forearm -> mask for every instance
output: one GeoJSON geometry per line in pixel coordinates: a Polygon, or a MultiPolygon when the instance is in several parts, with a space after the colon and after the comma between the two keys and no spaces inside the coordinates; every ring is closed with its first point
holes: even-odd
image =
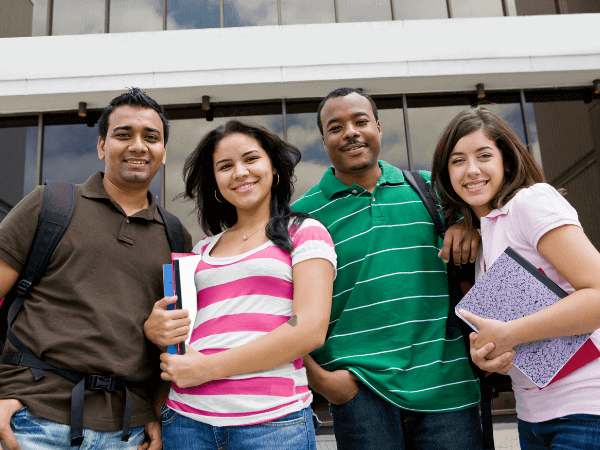
{"type": "Polygon", "coordinates": [[[509,328],[508,333],[514,345],[544,339],[583,334],[595,331],[600,328],[600,290],[592,289],[581,289],[550,306],[536,313],[508,323],[509,328]]]}

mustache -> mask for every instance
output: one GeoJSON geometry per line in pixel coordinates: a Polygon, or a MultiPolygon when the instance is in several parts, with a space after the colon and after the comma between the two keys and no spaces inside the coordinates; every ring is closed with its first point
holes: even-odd
{"type": "Polygon", "coordinates": [[[347,143],[338,150],[343,151],[344,151],[349,147],[355,145],[363,145],[368,147],[369,146],[369,142],[367,141],[362,141],[354,140],[347,143]]]}

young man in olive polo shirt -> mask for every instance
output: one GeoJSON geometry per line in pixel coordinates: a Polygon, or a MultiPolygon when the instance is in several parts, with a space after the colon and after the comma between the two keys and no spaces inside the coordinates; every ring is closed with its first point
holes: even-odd
{"type": "MultiPolygon", "coordinates": [[[[105,163],[105,173],[98,172],[77,188],[76,208],[66,232],[55,250],[39,283],[31,288],[23,309],[12,327],[13,332],[42,360],[58,368],[80,373],[116,377],[125,383],[131,395],[132,407],[129,441],[121,441],[124,416],[124,391],[110,392],[86,390],[83,420],[83,445],[114,449],[161,448],[160,428],[154,407],[160,377],[158,349],[145,339],[143,325],[155,303],[162,295],[162,264],[170,262],[170,249],[162,219],[153,196],[148,190],[153,177],[165,162],[168,123],[160,106],[137,88],[116,98],[104,111],[99,121],[98,155],[105,163]]],[[[0,440],[7,449],[39,449],[70,448],[71,398],[73,383],[47,369],[42,379],[35,382],[27,366],[1,364],[0,369],[0,440]]],[[[18,204],[0,224],[0,298],[6,295],[18,279],[33,239],[45,192],[45,186],[36,189],[18,204]]],[[[191,248],[191,235],[184,231],[186,251],[191,248]]],[[[8,341],[3,354],[15,352],[15,348],[8,341]]]]}
{"type": "Polygon", "coordinates": [[[317,119],[325,148],[332,163],[320,182],[293,205],[294,210],[310,213],[326,225],[334,241],[338,260],[338,273],[334,286],[331,320],[325,345],[305,358],[310,386],[330,400],[338,449],[423,449],[472,450],[481,448],[481,431],[478,411],[479,389],[469,366],[460,330],[450,338],[446,338],[446,321],[449,307],[448,288],[445,263],[437,256],[442,244],[430,217],[415,191],[408,185],[399,169],[377,159],[380,150],[381,132],[376,106],[370,97],[358,90],[345,88],[332,91],[320,104],[317,119]]]}

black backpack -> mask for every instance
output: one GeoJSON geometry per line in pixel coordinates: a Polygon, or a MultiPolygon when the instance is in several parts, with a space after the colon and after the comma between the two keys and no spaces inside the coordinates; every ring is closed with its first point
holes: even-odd
{"type": "MultiPolygon", "coordinates": [[[[455,313],[455,307],[463,297],[463,282],[472,285],[474,281],[474,264],[467,264],[455,265],[450,262],[447,266],[450,302],[446,328],[447,337],[452,337],[458,326],[461,330],[472,370],[479,380],[481,392],[481,414],[483,437],[483,445],[485,450],[494,450],[494,444],[491,408],[493,403],[494,392],[511,391],[511,381],[509,376],[495,373],[489,375],[477,367],[470,358],[470,346],[469,335],[472,330],[464,321],[458,319],[455,313]]],[[[432,219],[439,237],[445,237],[445,227],[436,204],[429,188],[419,172],[403,170],[403,174],[408,183],[417,193],[432,219]]]]}
{"type": "MultiPolygon", "coordinates": [[[[5,299],[0,310],[0,336],[4,336],[17,348],[18,352],[0,356],[0,363],[29,367],[36,382],[45,376],[44,370],[50,370],[74,383],[71,400],[71,446],[79,446],[83,441],[83,427],[84,393],[86,389],[112,392],[118,390],[125,391],[125,404],[122,441],[128,441],[132,406],[129,392],[124,382],[118,378],[92,374],[87,375],[55,368],[36,357],[32,352],[11,330],[11,326],[22,308],[29,288],[39,282],[51,256],[70,223],[75,207],[77,195],[75,185],[70,183],[47,181],[45,195],[33,241],[24,267],[17,282],[5,299]]],[[[162,217],[171,251],[175,253],[183,253],[185,248],[183,228],[179,219],[159,206],[159,211],[162,217]]],[[[0,342],[0,355],[4,346],[4,342],[0,342]]]]}

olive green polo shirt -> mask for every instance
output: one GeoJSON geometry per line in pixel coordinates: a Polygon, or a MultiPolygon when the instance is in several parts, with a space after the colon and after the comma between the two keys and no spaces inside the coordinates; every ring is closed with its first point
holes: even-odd
{"type": "MultiPolygon", "coordinates": [[[[131,393],[133,403],[132,426],[139,426],[156,419],[153,403],[160,379],[159,350],[144,337],[143,325],[156,301],[163,297],[162,264],[170,263],[170,250],[162,220],[153,196],[149,194],[149,207],[128,217],[123,210],[105,191],[102,182],[103,173],[98,172],[77,188],[78,199],[72,220],[51,258],[40,283],[32,288],[13,327],[15,334],[40,358],[56,367],[86,374],[100,374],[118,377],[125,381],[131,393]]],[[[72,383],[50,371],[39,382],[34,380],[28,368],[0,364],[0,398],[17,398],[34,414],[69,425],[72,383]]],[[[45,185],[37,188],[17,205],[0,224],[0,257],[20,273],[23,268],[35,231],[45,192],[45,185]]],[[[122,426],[124,402],[122,392],[113,393],[85,391],[84,427],[101,430],[119,430],[122,426]]],[[[186,251],[191,250],[191,235],[185,230],[186,251]]],[[[4,353],[16,351],[10,344],[4,353]]]]}
{"type": "MultiPolygon", "coordinates": [[[[310,214],[325,224],[333,239],[338,259],[338,272],[334,285],[331,317],[326,341],[323,347],[311,354],[325,370],[349,369],[376,393],[398,407],[425,412],[453,411],[475,406],[479,399],[478,385],[471,371],[460,331],[450,338],[446,338],[446,322],[449,306],[446,266],[437,255],[443,243],[418,195],[405,180],[400,170],[380,160],[382,174],[372,194],[357,184],[347,186],[336,178],[332,168],[328,169],[321,181],[293,204],[293,209],[310,214]]],[[[428,182],[431,174],[423,172],[428,182]]]]}

